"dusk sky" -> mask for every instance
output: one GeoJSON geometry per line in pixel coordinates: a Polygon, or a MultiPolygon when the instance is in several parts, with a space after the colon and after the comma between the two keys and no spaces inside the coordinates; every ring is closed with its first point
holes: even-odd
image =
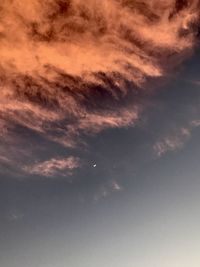
{"type": "Polygon", "coordinates": [[[0,106],[0,267],[200,267],[200,87],[200,0],[36,0],[0,0],[0,87],[1,91],[0,106]]]}

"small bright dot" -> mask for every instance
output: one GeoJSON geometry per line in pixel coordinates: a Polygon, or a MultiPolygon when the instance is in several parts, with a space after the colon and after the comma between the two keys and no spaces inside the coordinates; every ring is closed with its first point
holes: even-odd
{"type": "Polygon", "coordinates": [[[97,165],[98,164],[94,164],[93,167],[95,168],[97,165]]]}

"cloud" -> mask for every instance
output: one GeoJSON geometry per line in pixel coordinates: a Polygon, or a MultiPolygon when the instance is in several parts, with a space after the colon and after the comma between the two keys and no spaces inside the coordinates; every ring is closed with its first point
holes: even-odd
{"type": "MultiPolygon", "coordinates": [[[[199,19],[199,1],[174,1],[170,0],[164,1],[153,0],[149,1],[111,0],[106,1],[86,0],[46,0],[42,1],[4,0],[0,4],[0,86],[1,90],[0,113],[1,141],[6,140],[8,147],[11,143],[17,151],[21,149],[17,141],[23,139],[23,145],[27,139],[27,145],[23,146],[23,154],[25,147],[29,150],[29,144],[33,142],[27,136],[36,135],[46,141],[70,148],[76,147],[83,142],[82,135],[95,134],[109,128],[133,126],[137,121],[144,107],[140,98],[149,86],[150,80],[164,77],[186,58],[194,47],[197,30],[196,24],[199,19]]],[[[47,159],[44,164],[48,174],[48,163],[59,169],[60,164],[47,159]]],[[[40,157],[33,145],[31,152],[36,158],[40,157]]],[[[33,172],[40,174],[40,165],[32,168],[33,172]]],[[[6,146],[1,156],[7,158],[6,146]]],[[[26,161],[26,157],[22,156],[20,161],[26,161]]]]}
{"type": "Polygon", "coordinates": [[[7,216],[7,220],[11,222],[15,222],[23,220],[25,214],[17,210],[11,210],[7,216]]]}
{"type": "Polygon", "coordinates": [[[96,202],[111,195],[111,194],[119,192],[123,190],[122,186],[115,180],[113,180],[106,183],[107,184],[101,185],[98,189],[96,193],[95,191],[94,200],[96,202]]]}
{"type": "Polygon", "coordinates": [[[195,127],[199,127],[200,125],[200,120],[193,120],[191,123],[192,126],[195,127]]]}
{"type": "Polygon", "coordinates": [[[37,163],[31,166],[28,166],[24,167],[24,171],[25,171],[28,173],[36,175],[40,175],[48,177],[57,176],[68,176],[72,174],[73,170],[79,168],[80,166],[80,160],[77,158],[70,156],[72,157],[65,158],[63,159],[53,158],[47,161],[37,163]]]}
{"type": "Polygon", "coordinates": [[[158,157],[160,157],[164,155],[165,153],[175,151],[181,149],[189,138],[190,138],[192,129],[193,127],[188,126],[187,128],[185,127],[179,128],[181,129],[176,129],[174,134],[168,135],[164,137],[160,140],[156,142],[153,146],[154,151],[158,157]]]}

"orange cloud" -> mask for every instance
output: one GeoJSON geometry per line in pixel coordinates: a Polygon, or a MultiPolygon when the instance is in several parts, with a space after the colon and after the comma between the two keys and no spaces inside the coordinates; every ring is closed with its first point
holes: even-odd
{"type": "Polygon", "coordinates": [[[66,176],[71,175],[73,170],[78,168],[79,166],[80,168],[80,163],[79,159],[71,156],[72,157],[69,157],[61,159],[53,158],[49,160],[43,162],[37,163],[33,165],[24,167],[24,171],[31,174],[40,175],[48,177],[51,177],[57,175],[66,176]]]}
{"type": "Polygon", "coordinates": [[[2,0],[0,4],[0,55],[1,59],[0,70],[1,77],[0,82],[1,93],[0,106],[0,123],[2,130],[1,139],[6,138],[7,135],[15,137],[15,128],[20,127],[33,131],[47,139],[58,143],[66,147],[75,147],[80,140],[82,133],[97,133],[109,127],[121,127],[133,125],[138,119],[142,105],[133,97],[135,92],[147,86],[149,78],[165,77],[168,71],[181,62],[188,54],[195,45],[196,25],[199,19],[199,0],[186,1],[170,0],[163,1],[153,0],[149,1],[115,0],[98,1],[94,0],[34,0],[2,0]]]}

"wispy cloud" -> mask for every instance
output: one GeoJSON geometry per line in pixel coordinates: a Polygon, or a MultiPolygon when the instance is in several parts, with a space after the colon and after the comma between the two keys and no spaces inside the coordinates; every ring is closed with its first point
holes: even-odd
{"type": "Polygon", "coordinates": [[[113,181],[110,181],[103,185],[101,185],[99,189],[98,188],[96,193],[95,191],[94,200],[94,201],[98,201],[111,195],[111,194],[119,192],[123,190],[123,187],[115,180],[111,180],[113,181]]]}
{"type": "MultiPolygon", "coordinates": [[[[1,77],[0,82],[1,93],[0,106],[0,117],[1,137],[2,141],[9,136],[9,140],[18,140],[19,129],[23,129],[20,133],[21,138],[25,140],[29,131],[45,139],[69,148],[76,147],[81,140],[82,134],[94,134],[108,128],[123,127],[134,125],[137,121],[143,106],[138,99],[138,95],[143,93],[148,85],[149,78],[158,78],[163,77],[186,57],[195,45],[195,36],[197,31],[195,25],[199,18],[199,1],[160,1],[154,0],[148,1],[110,0],[106,1],[86,0],[53,0],[35,1],[3,0],[0,4],[1,15],[0,22],[0,55],[1,59],[0,72],[1,77]]],[[[48,163],[44,163],[48,174],[54,173],[53,168],[61,168],[62,164],[50,162],[50,170],[48,170],[48,163]]],[[[41,173],[40,165],[31,168],[33,173],[41,173]]]]}
{"type": "Polygon", "coordinates": [[[186,127],[188,128],[181,127],[183,128],[178,129],[177,128],[173,134],[169,134],[164,137],[163,137],[158,141],[155,143],[153,147],[154,151],[158,157],[159,157],[165,154],[165,153],[174,151],[178,150],[182,148],[186,142],[190,137],[192,129],[192,127],[186,127]]]}
{"type": "Polygon", "coordinates": [[[49,177],[58,176],[68,176],[72,174],[74,170],[80,167],[80,160],[77,158],[70,156],[72,157],[65,158],[63,159],[53,158],[49,160],[42,162],[37,163],[33,165],[24,167],[24,171],[31,174],[44,176],[49,177]]]}
{"type": "Polygon", "coordinates": [[[20,221],[24,218],[24,214],[16,211],[12,211],[14,212],[10,212],[10,214],[8,216],[8,220],[12,222],[15,222],[20,221]]]}

